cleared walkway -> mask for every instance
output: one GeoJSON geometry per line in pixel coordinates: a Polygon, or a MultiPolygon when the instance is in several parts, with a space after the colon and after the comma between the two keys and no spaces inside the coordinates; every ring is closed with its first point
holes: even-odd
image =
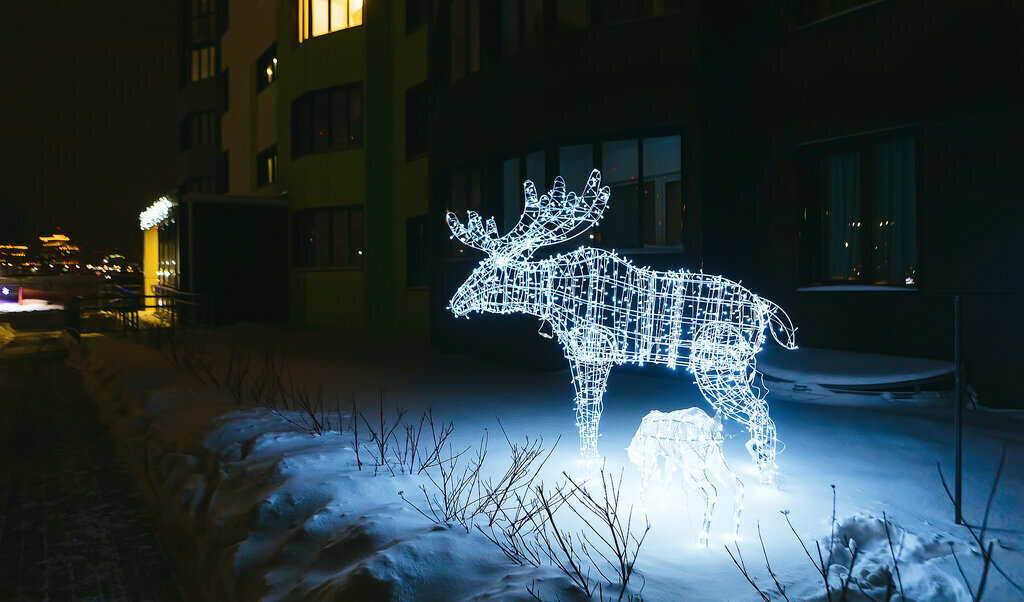
{"type": "Polygon", "coordinates": [[[146,515],[114,453],[109,436],[98,419],[93,402],[84,394],[78,374],[64,364],[60,351],[50,336],[14,342],[0,353],[0,600],[180,600],[184,598],[146,515]]]}

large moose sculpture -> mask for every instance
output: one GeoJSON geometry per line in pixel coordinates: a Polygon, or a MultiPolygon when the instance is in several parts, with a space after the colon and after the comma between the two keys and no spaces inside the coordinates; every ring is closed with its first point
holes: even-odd
{"type": "Polygon", "coordinates": [[[664,272],[636,266],[611,251],[587,247],[533,262],[530,258],[540,247],[566,242],[598,224],[608,203],[610,188],[600,186],[600,172],[594,169],[582,194],[566,193],[563,179],[556,176],[553,189],[540,198],[532,181],[524,182],[525,208],[519,222],[501,237],[492,217],[484,223],[476,212],[468,211],[468,225],[463,225],[451,211],[446,218],[454,238],[487,254],[452,298],[448,308],[458,317],[473,312],[530,314],[548,322],[568,358],[576,392],[576,410],[581,456],[590,459],[597,457],[598,428],[608,376],[612,365],[652,363],[688,367],[705,399],[716,409],[746,426],[751,436],[747,448],[755,462],[762,484],[773,482],[778,439],[763,396],[754,384],[756,354],[763,346],[765,329],[770,323],[773,338],[787,349],[795,349],[795,329],[787,315],[775,304],[722,277],[684,270],[664,272]]]}

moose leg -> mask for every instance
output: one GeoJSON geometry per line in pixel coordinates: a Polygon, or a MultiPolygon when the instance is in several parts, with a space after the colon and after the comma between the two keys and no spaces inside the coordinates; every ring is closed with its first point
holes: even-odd
{"type": "Polygon", "coordinates": [[[767,485],[773,483],[776,469],[777,437],[774,423],[769,416],[767,403],[752,390],[752,362],[749,347],[733,329],[724,325],[711,325],[706,327],[695,337],[690,364],[697,384],[703,396],[713,407],[746,426],[751,438],[747,445],[758,469],[760,484],[767,485]]]}
{"type": "Polygon", "coordinates": [[[576,422],[579,429],[580,439],[580,453],[585,460],[592,461],[598,458],[597,444],[599,435],[598,428],[603,406],[603,397],[611,365],[602,363],[586,363],[573,359],[570,364],[574,384],[576,391],[575,407],[576,413],[576,422]]]}

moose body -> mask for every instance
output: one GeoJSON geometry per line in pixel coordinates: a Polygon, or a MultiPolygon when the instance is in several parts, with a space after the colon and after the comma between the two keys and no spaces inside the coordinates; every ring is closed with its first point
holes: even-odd
{"type": "Polygon", "coordinates": [[[526,208],[520,222],[507,234],[499,239],[493,218],[484,226],[479,217],[471,211],[467,228],[450,212],[447,220],[455,238],[488,254],[453,297],[448,308],[458,317],[474,311],[493,313],[523,313],[539,317],[550,325],[570,362],[576,394],[576,409],[583,456],[595,456],[603,394],[611,366],[624,363],[684,366],[694,374],[702,394],[716,409],[746,425],[752,436],[748,448],[760,470],[762,482],[771,482],[775,467],[776,435],[763,398],[751,390],[755,354],[761,349],[767,325],[778,343],[794,349],[794,327],[779,307],[726,278],[683,270],[664,272],[636,266],[609,250],[585,247],[536,262],[529,258],[540,246],[556,244],[580,234],[601,219],[610,191],[600,187],[600,173],[595,169],[583,194],[565,193],[563,179],[556,178],[553,190],[539,199],[532,181],[525,182],[526,208]]]}
{"type": "Polygon", "coordinates": [[[744,490],[742,482],[729,469],[725,461],[723,446],[722,423],[718,413],[713,418],[699,408],[688,408],[667,413],[652,411],[644,417],[627,450],[630,461],[639,468],[642,481],[641,504],[646,502],[651,482],[657,479],[668,487],[676,473],[685,484],[701,493],[704,501],[703,523],[699,539],[700,544],[707,548],[712,517],[718,496],[718,485],[733,488],[733,537],[738,536],[744,490]]]}

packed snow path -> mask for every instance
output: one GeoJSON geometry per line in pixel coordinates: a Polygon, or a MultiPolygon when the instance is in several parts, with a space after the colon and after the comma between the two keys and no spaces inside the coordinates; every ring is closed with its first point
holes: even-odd
{"type": "Polygon", "coordinates": [[[0,589],[1,600],[179,600],[183,598],[139,500],[132,493],[132,484],[119,465],[107,433],[97,418],[94,402],[85,395],[79,376],[50,348],[36,346],[27,353],[9,353],[0,360],[0,458],[0,589]]]}

